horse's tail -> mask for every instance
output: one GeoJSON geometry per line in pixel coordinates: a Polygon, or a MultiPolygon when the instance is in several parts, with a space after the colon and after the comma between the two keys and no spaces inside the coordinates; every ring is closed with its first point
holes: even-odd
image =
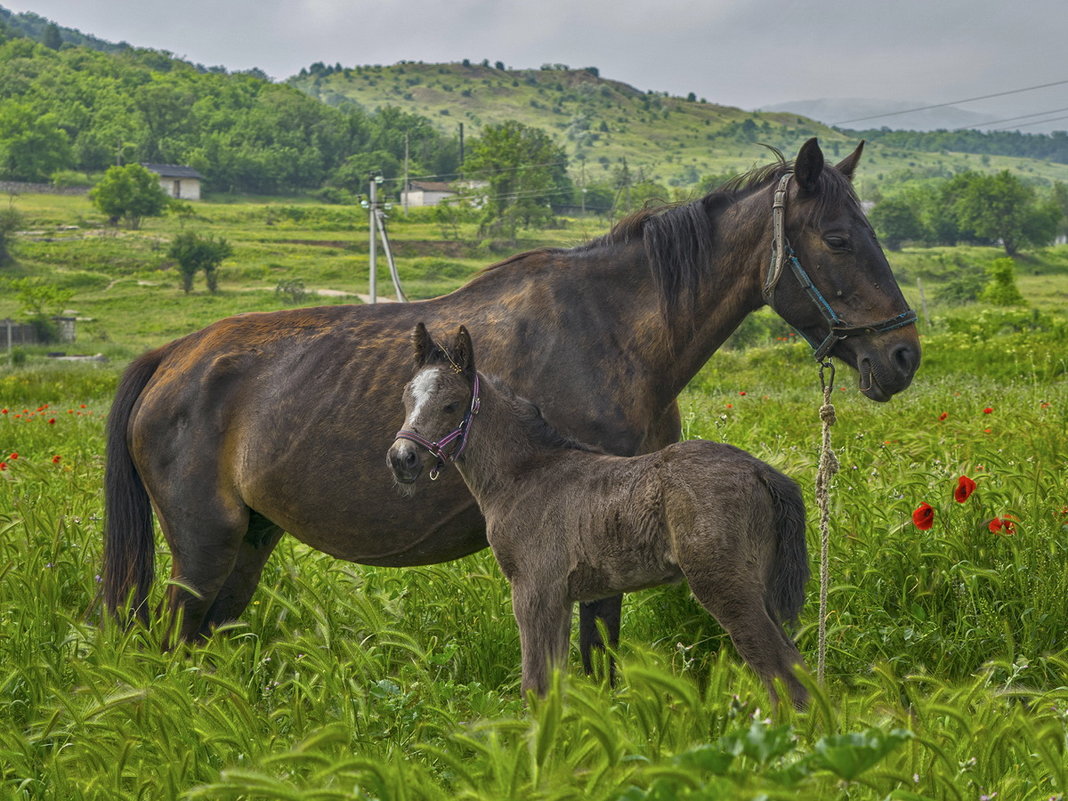
{"type": "Polygon", "coordinates": [[[773,503],[776,529],[776,544],[774,557],[765,594],[765,604],[772,617],[781,623],[792,623],[796,620],[804,599],[804,587],[810,575],[805,534],[805,508],[801,492],[796,482],[776,470],[769,468],[761,472],[761,477],[770,494],[773,503]]]}
{"type": "Polygon", "coordinates": [[[115,615],[128,601],[142,621],[147,620],[147,595],[154,573],[154,554],[153,517],[150,499],[130,453],[128,441],[128,429],[133,410],[143,390],[156,371],[165,353],[164,348],[145,354],[130,364],[120,381],[107,423],[106,434],[104,556],[102,574],[103,599],[108,610],[115,615]]]}

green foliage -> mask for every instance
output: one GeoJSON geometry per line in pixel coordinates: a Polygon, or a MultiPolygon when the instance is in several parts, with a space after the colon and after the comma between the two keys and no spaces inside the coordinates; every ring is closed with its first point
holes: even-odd
{"type": "Polygon", "coordinates": [[[192,289],[195,276],[199,271],[204,271],[208,290],[214,294],[218,288],[218,269],[222,262],[233,255],[233,249],[224,237],[216,239],[213,235],[203,237],[192,231],[185,231],[178,234],[172,242],[167,252],[168,256],[178,261],[183,291],[188,294],[192,289]]]}
{"type": "Polygon", "coordinates": [[[1011,258],[1001,258],[991,263],[987,269],[989,280],[980,294],[979,299],[996,306],[1002,306],[1025,305],[1025,301],[1015,282],[1015,264],[1011,258]]]}
{"type": "Polygon", "coordinates": [[[0,207],[0,267],[4,267],[14,260],[11,252],[11,245],[14,239],[15,232],[23,226],[23,216],[15,207],[13,202],[4,207],[0,207]]]}
{"type": "Polygon", "coordinates": [[[870,220],[883,244],[890,250],[898,250],[905,241],[919,240],[924,238],[924,229],[914,206],[904,197],[886,199],[876,204],[870,214],[870,220]]]}
{"type": "Polygon", "coordinates": [[[482,229],[486,234],[500,234],[514,240],[519,226],[532,227],[548,223],[552,218],[552,202],[572,197],[572,188],[566,172],[567,157],[563,149],[541,130],[513,120],[497,125],[488,125],[483,128],[480,138],[471,144],[470,155],[465,162],[465,172],[469,177],[487,182],[489,189],[482,229]]]}
{"type": "Polygon", "coordinates": [[[275,294],[290,306],[298,306],[304,301],[307,296],[307,291],[303,280],[299,279],[290,279],[278,283],[275,288],[275,294]]]}
{"type": "Polygon", "coordinates": [[[68,165],[71,156],[70,145],[66,133],[60,128],[62,119],[57,113],[43,112],[29,103],[0,98],[0,178],[24,181],[46,181],[52,172],[68,165]]]}
{"type": "Polygon", "coordinates": [[[157,176],[139,164],[110,167],[103,177],[90,192],[90,198],[98,209],[113,220],[124,219],[131,230],[139,228],[144,217],[160,216],[168,206],[168,197],[161,187],[157,176]]]}

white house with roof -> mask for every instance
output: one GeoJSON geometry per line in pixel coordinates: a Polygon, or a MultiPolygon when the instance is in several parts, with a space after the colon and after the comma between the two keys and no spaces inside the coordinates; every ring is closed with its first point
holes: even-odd
{"type": "Polygon", "coordinates": [[[437,206],[442,201],[456,196],[457,192],[446,183],[442,182],[421,181],[411,180],[408,185],[401,193],[401,203],[407,207],[437,206]]]}
{"type": "Polygon", "coordinates": [[[161,187],[171,198],[194,201],[201,199],[201,182],[205,177],[192,168],[187,166],[143,163],[144,167],[158,176],[161,187]]]}

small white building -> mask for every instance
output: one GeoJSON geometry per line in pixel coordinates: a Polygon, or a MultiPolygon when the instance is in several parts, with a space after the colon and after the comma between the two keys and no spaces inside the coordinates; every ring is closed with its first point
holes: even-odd
{"type": "Polygon", "coordinates": [[[201,181],[205,179],[200,173],[190,167],[185,166],[143,163],[142,166],[159,176],[160,185],[170,197],[185,200],[196,201],[201,199],[201,181]]]}
{"type": "Polygon", "coordinates": [[[437,206],[442,201],[456,196],[457,192],[451,188],[449,184],[442,182],[416,181],[408,181],[408,187],[401,192],[401,203],[407,207],[437,206]]]}

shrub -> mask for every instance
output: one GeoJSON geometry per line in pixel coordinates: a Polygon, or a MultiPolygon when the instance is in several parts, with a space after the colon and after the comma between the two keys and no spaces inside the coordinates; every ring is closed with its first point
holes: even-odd
{"type": "Polygon", "coordinates": [[[1002,258],[994,260],[986,270],[990,280],[980,294],[980,300],[994,305],[1003,306],[1026,305],[1026,302],[1015,284],[1015,264],[1011,258],[1002,258]]]}
{"type": "Polygon", "coordinates": [[[217,280],[218,268],[221,262],[233,254],[232,248],[224,238],[217,239],[213,236],[201,237],[194,232],[187,231],[179,234],[172,243],[168,251],[168,256],[177,260],[182,278],[182,288],[187,294],[191,291],[195,274],[201,270],[204,271],[209,291],[215,293],[218,287],[217,280]]]}

